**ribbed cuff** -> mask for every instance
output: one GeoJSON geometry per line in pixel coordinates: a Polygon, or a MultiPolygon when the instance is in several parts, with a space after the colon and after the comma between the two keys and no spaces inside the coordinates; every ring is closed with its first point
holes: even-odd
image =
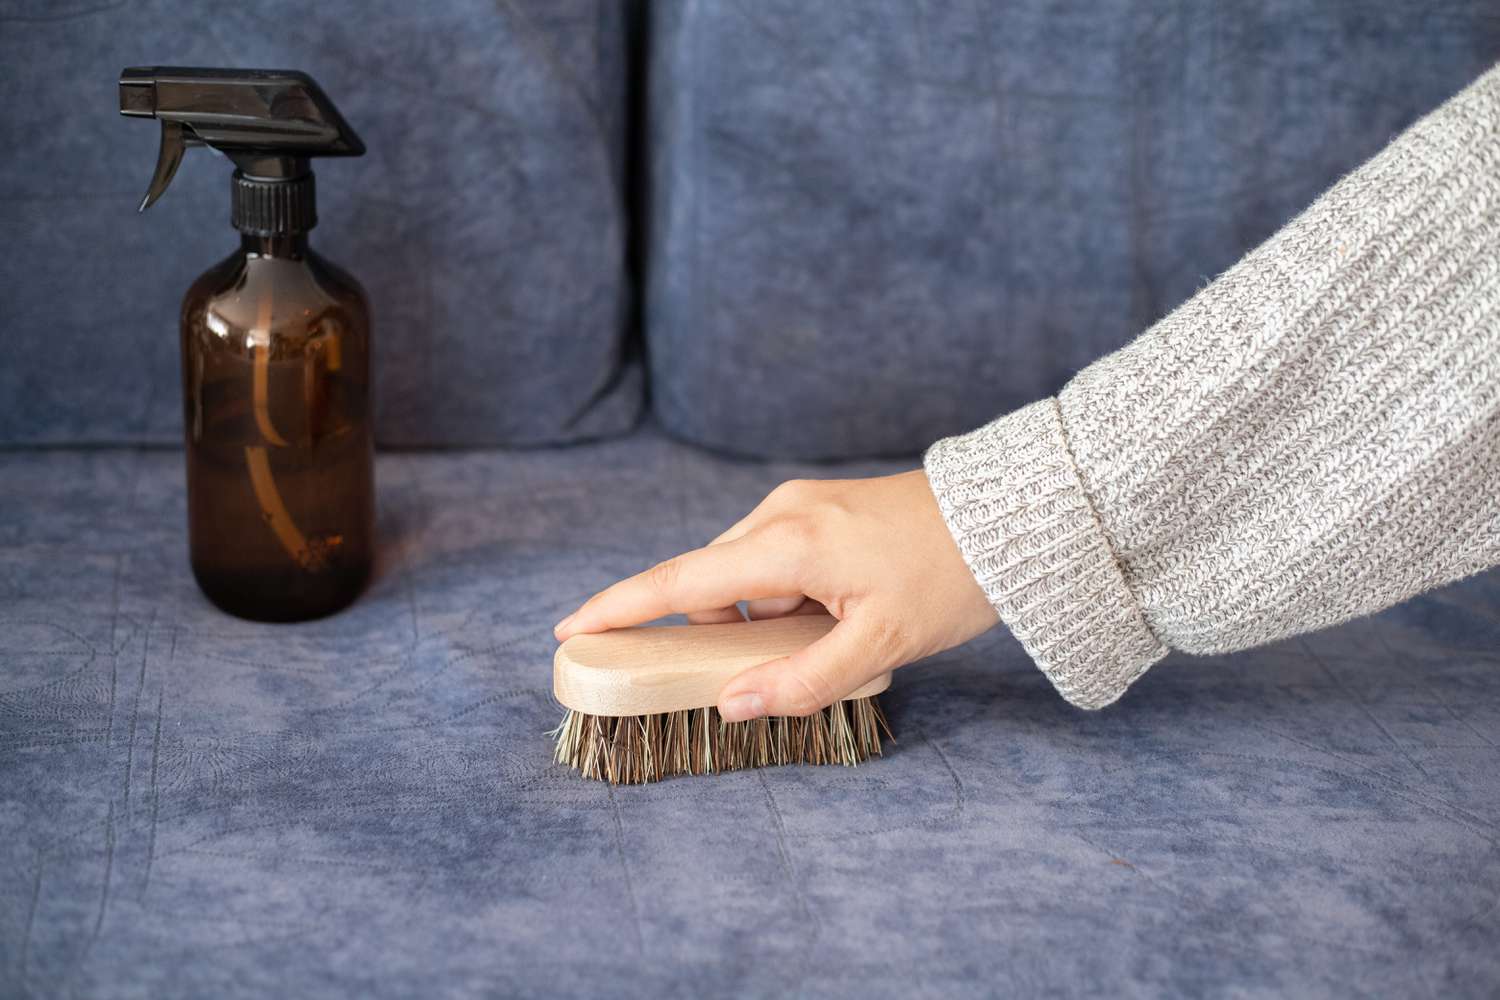
{"type": "Polygon", "coordinates": [[[949,529],[969,567],[1005,623],[1064,698],[1081,708],[1099,708],[1114,702],[1149,667],[1168,652],[1146,624],[1082,484],[1068,446],[1057,403],[1051,397],[1015,411],[968,434],[940,440],[924,455],[925,472],[949,529]]]}

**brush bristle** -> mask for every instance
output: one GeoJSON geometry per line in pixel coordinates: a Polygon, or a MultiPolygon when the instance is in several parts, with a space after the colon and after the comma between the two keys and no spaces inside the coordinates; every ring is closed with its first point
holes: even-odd
{"type": "Polygon", "coordinates": [[[882,753],[882,737],[894,739],[875,696],[839,702],[807,717],[773,717],[733,723],[724,722],[713,707],[642,716],[606,717],[569,710],[559,727],[548,735],[556,737],[555,761],[575,769],[587,777],[619,784],[639,784],[681,774],[697,775],[788,764],[829,764],[856,765],[882,753]]]}

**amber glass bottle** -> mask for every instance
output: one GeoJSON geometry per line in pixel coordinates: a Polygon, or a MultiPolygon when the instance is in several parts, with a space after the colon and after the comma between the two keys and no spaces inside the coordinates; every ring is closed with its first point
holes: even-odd
{"type": "Polygon", "coordinates": [[[354,600],[368,577],[373,559],[373,497],[369,321],[365,297],[356,281],[308,249],[305,232],[282,236],[243,235],[241,250],[198,278],[184,300],[181,325],[191,569],[204,593],[221,608],[240,617],[272,621],[298,620],[329,614],[354,600]]]}
{"type": "Polygon", "coordinates": [[[121,72],[120,113],[161,122],[161,142],[155,172],[140,209],[144,210],[166,191],[188,147],[206,144],[224,153],[237,167],[231,179],[231,223],[241,235],[241,249],[197,278],[184,299],[180,323],[191,567],[202,590],[217,606],[237,616],[268,621],[295,621],[330,614],[355,599],[369,576],[373,560],[374,500],[370,389],[370,333],[367,300],[356,280],[310,251],[307,234],[318,222],[311,158],[360,156],[365,147],[315,81],[298,71],[135,66],[121,72]]]}

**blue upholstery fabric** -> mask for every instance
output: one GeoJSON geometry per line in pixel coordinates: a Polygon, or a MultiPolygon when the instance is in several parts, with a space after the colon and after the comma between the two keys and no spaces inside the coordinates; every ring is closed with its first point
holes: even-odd
{"type": "Polygon", "coordinates": [[[654,407],[669,430],[689,439],[742,453],[810,457],[908,453],[1059,389],[1077,369],[1129,340],[1278,228],[1336,179],[1500,58],[1500,22],[1492,2],[1328,4],[1322,0],[1234,0],[1170,5],[1122,0],[934,4],[775,0],[711,3],[659,0],[652,4],[650,271],[647,326],[654,407]]]}
{"type": "Polygon", "coordinates": [[[0,455],[0,974],[0,995],[46,997],[772,996],[939,997],[1001,995],[1493,996],[1500,960],[1500,575],[1480,576],[1364,622],[1231,658],[1167,660],[1106,712],[1070,710],[1003,630],[899,674],[886,703],[899,739],[887,757],[857,769],[784,768],[612,790],[549,763],[551,622],[594,588],[720,531],[780,479],[813,471],[847,476],[890,466],[739,464],[641,433],[621,441],[552,451],[384,455],[378,465],[384,547],[373,589],[345,614],[303,626],[254,626],[219,615],[196,592],[185,562],[180,455],[116,450],[0,455]]]}
{"type": "Polygon", "coordinates": [[[155,162],[159,127],[117,116],[116,77],[126,65],[290,66],[312,72],[368,144],[366,158],[318,162],[320,224],[312,245],[359,277],[374,301],[379,440],[398,445],[540,444],[622,432],[635,421],[643,399],[639,365],[626,364],[623,177],[625,12],[618,0],[462,0],[427,6],[394,0],[318,2],[0,0],[0,76],[7,96],[0,118],[0,226],[7,244],[0,258],[0,443],[173,442],[180,438],[177,318],[180,299],[194,278],[238,245],[228,221],[230,164],[202,150],[191,151],[166,197],[141,218],[134,214],[155,162]]]}
{"type": "MultiPolygon", "coordinates": [[[[363,279],[376,306],[380,439],[395,444],[548,443],[626,430],[642,400],[641,371],[625,357],[625,0],[458,0],[444,4],[0,0],[0,226],[0,443],[65,447],[0,451],[0,997],[545,996],[1494,995],[1500,953],[1500,572],[1479,577],[1346,627],[1228,658],[1169,658],[1105,713],[1069,709],[1003,629],[900,674],[885,703],[899,742],[860,769],[782,768],[613,790],[550,764],[552,622],[597,587],[716,534],[785,478],[894,471],[894,462],[744,463],[676,444],[654,427],[615,441],[542,451],[391,452],[380,456],[381,565],[365,598],[332,619],[289,627],[237,622],[207,605],[186,567],[181,455],[172,449],[67,449],[66,444],[169,442],[180,436],[175,309],[191,277],[230,249],[225,164],[197,150],[165,199],[141,219],[132,214],[155,157],[154,127],[115,116],[115,72],[135,63],[284,64],[312,71],[371,146],[367,158],[322,165],[319,248],[363,279]]],[[[1170,308],[1400,128],[1500,56],[1500,26],[1489,3],[1326,5],[1313,0],[1176,5],[1042,2],[910,6],[860,0],[652,2],[648,318],[657,410],[672,433],[729,450],[804,457],[905,452],[1042,394],[1170,308]]]]}

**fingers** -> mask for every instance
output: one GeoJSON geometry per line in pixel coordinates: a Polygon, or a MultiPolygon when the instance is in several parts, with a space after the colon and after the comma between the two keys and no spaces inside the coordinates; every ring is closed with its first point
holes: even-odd
{"type": "Polygon", "coordinates": [[[729,567],[722,550],[747,540],[753,533],[767,529],[780,512],[796,508],[811,498],[818,484],[804,481],[788,481],[775,488],[757,507],[712,541],[707,547],[670,560],[601,592],[555,626],[554,635],[561,641],[574,634],[637,624],[674,613],[685,614],[694,625],[744,621],[736,602],[775,598],[786,603],[766,606],[752,617],[775,617],[789,613],[821,613],[817,603],[801,604],[800,585],[788,571],[791,554],[785,538],[762,540],[761,549],[780,549],[782,586],[768,590],[754,584],[758,574],[773,570],[775,553],[763,552],[765,566],[729,567]],[[719,603],[704,603],[712,592],[725,596],[719,603]],[[778,610],[794,602],[798,605],[786,611],[778,610]],[[738,578],[743,585],[729,582],[738,578]]]}
{"type": "Polygon", "coordinates": [[[822,605],[801,595],[764,598],[745,602],[745,609],[743,615],[738,606],[732,606],[687,614],[687,620],[693,624],[714,624],[775,618],[793,615],[826,613],[822,605]]]}
{"type": "Polygon", "coordinates": [[[690,624],[720,624],[744,622],[745,618],[737,605],[731,605],[726,607],[685,613],[685,617],[690,624]]]}
{"type": "Polygon", "coordinates": [[[782,597],[772,597],[746,602],[746,614],[749,619],[756,620],[781,617],[797,613],[807,600],[804,595],[782,597]]]}
{"type": "Polygon", "coordinates": [[[719,694],[718,709],[725,721],[735,722],[766,715],[804,716],[834,703],[876,676],[903,662],[891,632],[861,620],[847,619],[817,641],[794,654],[753,667],[732,679],[719,694]]]}
{"type": "MultiPolygon", "coordinates": [[[[724,607],[686,613],[686,618],[690,624],[716,624],[740,622],[746,620],[736,603],[724,607]]],[[[720,545],[739,538],[749,532],[754,511],[711,540],[709,546],[720,545]]]]}
{"type": "Polygon", "coordinates": [[[741,599],[750,600],[801,591],[797,558],[785,548],[752,534],[730,541],[698,549],[670,559],[604,590],[586,602],[577,612],[560,622],[553,632],[560,641],[579,633],[636,625],[675,613],[690,613],[728,609],[741,599]]]}

